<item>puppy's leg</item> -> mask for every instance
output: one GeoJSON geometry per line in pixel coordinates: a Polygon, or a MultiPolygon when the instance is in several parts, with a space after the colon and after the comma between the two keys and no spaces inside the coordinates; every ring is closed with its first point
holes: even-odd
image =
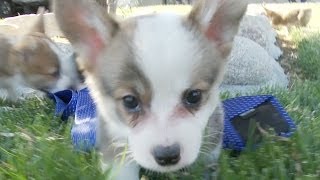
{"type": "Polygon", "coordinates": [[[0,79],[1,83],[1,88],[4,88],[5,89],[7,93],[7,97],[6,98],[8,101],[15,102],[17,101],[19,96],[17,92],[17,84],[13,78],[9,78],[5,79],[0,79]]]}
{"type": "Polygon", "coordinates": [[[204,140],[204,144],[208,144],[208,145],[211,150],[211,151],[208,158],[207,159],[206,166],[205,179],[216,179],[217,175],[218,166],[218,162],[222,148],[223,126],[224,128],[224,112],[221,103],[220,103],[211,116],[211,117],[208,123],[207,130],[207,135],[209,138],[204,140]]]}
{"type": "Polygon", "coordinates": [[[18,95],[15,91],[14,89],[7,89],[7,94],[8,94],[6,99],[12,102],[14,102],[18,101],[18,95]]]}
{"type": "Polygon", "coordinates": [[[207,164],[206,172],[205,177],[206,175],[205,179],[211,180],[213,179],[217,179],[217,175],[219,166],[218,167],[219,158],[221,153],[222,147],[222,138],[221,140],[216,147],[216,148],[213,149],[213,151],[211,151],[209,161],[208,160],[207,164]]]}
{"type": "Polygon", "coordinates": [[[121,166],[120,164],[116,164],[115,166],[116,166],[115,170],[112,173],[112,179],[119,180],[139,180],[139,170],[140,170],[139,166],[135,163],[134,162],[129,164],[121,166]]]}
{"type": "MultiPolygon", "coordinates": [[[[118,180],[139,180],[139,172],[140,168],[138,164],[130,158],[124,157],[118,154],[126,154],[126,148],[122,146],[123,147],[118,147],[114,144],[120,143],[118,144],[125,144],[126,140],[116,140],[112,138],[108,132],[110,132],[110,130],[105,122],[106,121],[97,120],[97,142],[96,146],[97,150],[101,153],[101,168],[104,172],[110,170],[111,173],[108,175],[107,179],[118,180]],[[115,157],[119,157],[116,160],[115,157]],[[122,163],[122,158],[124,159],[122,163]]],[[[99,119],[103,118],[99,114],[99,119]]]]}
{"type": "Polygon", "coordinates": [[[113,162],[108,160],[108,161],[101,162],[101,168],[104,172],[108,170],[111,170],[109,175],[108,175],[107,179],[118,180],[139,180],[139,172],[140,168],[139,165],[134,162],[128,163],[124,162],[124,163],[113,162]],[[111,164],[112,162],[112,166],[111,164]]]}

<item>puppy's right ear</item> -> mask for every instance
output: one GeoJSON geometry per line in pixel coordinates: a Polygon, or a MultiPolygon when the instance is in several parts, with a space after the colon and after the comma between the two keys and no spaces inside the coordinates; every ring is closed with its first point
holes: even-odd
{"type": "Polygon", "coordinates": [[[39,7],[37,13],[38,15],[36,16],[38,16],[35,23],[34,24],[29,33],[31,34],[37,32],[35,33],[40,33],[45,34],[45,30],[44,15],[45,9],[43,7],[39,7]]]}
{"type": "Polygon", "coordinates": [[[63,32],[67,38],[71,43],[75,49],[78,54],[85,60],[84,64],[89,71],[94,65],[100,53],[104,51],[113,35],[115,34],[119,27],[117,22],[111,17],[104,12],[94,1],[82,0],[53,0],[53,7],[57,22],[63,32]]]}
{"type": "Polygon", "coordinates": [[[204,33],[206,37],[209,41],[214,42],[225,57],[230,54],[233,43],[233,40],[238,31],[239,25],[242,18],[247,8],[248,0],[197,0],[192,9],[188,17],[189,21],[193,24],[199,26],[204,33]]]}

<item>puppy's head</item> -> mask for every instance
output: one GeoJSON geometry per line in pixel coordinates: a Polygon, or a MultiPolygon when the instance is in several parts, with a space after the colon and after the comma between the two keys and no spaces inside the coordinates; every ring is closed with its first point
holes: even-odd
{"type": "Polygon", "coordinates": [[[17,65],[20,73],[25,81],[26,85],[32,88],[40,90],[53,92],[56,91],[73,87],[79,83],[78,79],[76,78],[77,74],[76,69],[75,60],[72,56],[68,57],[62,53],[62,52],[59,48],[45,33],[44,18],[42,11],[38,16],[38,17],[34,25],[28,33],[22,36],[13,44],[11,49],[9,58],[11,63],[17,65]]]}
{"type": "MultiPolygon", "coordinates": [[[[129,150],[136,161],[145,168],[162,172],[173,171],[192,164],[199,154],[205,127],[218,102],[218,87],[222,79],[225,64],[232,47],[233,38],[237,32],[239,23],[246,9],[246,3],[233,0],[199,0],[188,16],[180,16],[172,14],[159,14],[137,17],[119,23],[103,12],[94,4],[90,4],[84,0],[55,0],[54,7],[59,25],[82,58],[82,63],[87,74],[86,81],[96,102],[103,119],[110,128],[112,136],[123,136],[128,138],[129,150]]],[[[218,122],[215,136],[221,136],[223,122],[218,122]]]]}
{"type": "Polygon", "coordinates": [[[59,78],[60,74],[60,59],[59,51],[55,45],[45,34],[44,25],[43,14],[41,13],[38,17],[36,22],[28,34],[23,35],[14,42],[10,51],[10,62],[18,66],[19,71],[24,79],[27,86],[37,89],[47,90],[54,87],[59,78]]]}

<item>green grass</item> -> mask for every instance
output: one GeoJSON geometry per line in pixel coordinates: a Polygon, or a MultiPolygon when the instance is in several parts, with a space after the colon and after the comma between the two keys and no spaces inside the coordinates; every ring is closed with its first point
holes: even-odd
{"type": "MultiPolygon", "coordinates": [[[[276,90],[266,90],[260,93],[270,93],[277,96],[296,123],[298,128],[296,132],[290,139],[280,140],[272,136],[264,137],[264,141],[258,149],[245,151],[236,157],[230,156],[231,152],[224,150],[220,159],[218,175],[219,179],[236,179],[245,180],[250,179],[254,180],[259,179],[320,179],[320,74],[319,52],[320,48],[320,36],[316,33],[306,33],[302,29],[291,34],[298,48],[298,66],[303,69],[304,81],[296,80],[288,91],[276,90]]],[[[71,121],[64,122],[53,116],[54,104],[48,100],[31,99],[14,105],[0,101],[0,179],[23,180],[27,179],[52,180],[60,179],[81,180],[102,179],[107,175],[99,170],[97,152],[86,153],[75,151],[71,144],[70,135],[71,121]]],[[[191,167],[191,173],[186,174],[183,179],[200,179],[203,170],[202,166],[191,167]]],[[[179,179],[174,173],[163,177],[163,176],[156,179],[179,179]]]]}
{"type": "Polygon", "coordinates": [[[310,177],[319,177],[320,159],[320,142],[318,141],[320,134],[320,107],[319,103],[320,99],[320,83],[318,82],[305,81],[296,84],[290,92],[272,92],[282,103],[288,112],[295,121],[298,127],[297,132],[289,139],[283,140],[273,137],[265,137],[265,141],[261,147],[254,151],[248,151],[243,153],[238,157],[234,158],[229,156],[229,152],[225,152],[220,160],[221,169],[220,175],[221,179],[300,179],[298,178],[304,179],[310,177]]]}
{"type": "MultiPolygon", "coordinates": [[[[88,154],[74,151],[70,143],[70,123],[65,123],[54,117],[53,112],[54,107],[52,102],[33,99],[21,103],[16,105],[10,110],[1,107],[0,124],[0,131],[3,135],[0,135],[0,179],[16,179],[16,180],[31,179],[102,179],[103,176],[97,167],[98,160],[95,153],[88,154]],[[14,133],[13,137],[9,136],[2,133],[14,133]]],[[[2,107],[6,105],[2,103],[2,107]]]]}
{"type": "MultiPolygon", "coordinates": [[[[71,122],[65,123],[53,117],[53,104],[49,101],[42,101],[34,99],[23,102],[17,105],[11,110],[2,110],[0,118],[0,132],[15,133],[15,137],[8,137],[0,136],[0,179],[14,179],[18,180],[27,179],[67,179],[103,179],[103,174],[98,167],[97,153],[83,153],[74,151],[70,143],[70,128],[71,122]]],[[[285,106],[288,112],[298,125],[297,133],[293,137],[287,141],[280,141],[273,137],[266,137],[262,146],[255,151],[248,151],[243,153],[238,157],[230,157],[228,151],[224,151],[220,161],[220,179],[285,179],[319,177],[320,161],[320,82],[314,81],[306,81],[304,82],[298,82],[289,92],[281,91],[273,92],[285,106]]],[[[197,167],[193,172],[188,175],[189,179],[195,179],[201,175],[201,167],[197,167]]],[[[172,179],[178,179],[173,174],[166,176],[172,179]]],[[[272,93],[270,91],[262,93],[272,93]]]]}
{"type": "Polygon", "coordinates": [[[293,31],[293,39],[296,43],[298,52],[298,60],[296,64],[297,68],[301,69],[304,78],[309,79],[316,80],[320,79],[320,65],[319,67],[320,59],[320,50],[319,52],[320,46],[319,40],[320,38],[320,32],[310,32],[306,33],[301,30],[298,29],[293,31]]]}
{"type": "Polygon", "coordinates": [[[220,161],[220,166],[219,179],[238,179],[242,180],[253,179],[279,179],[283,180],[290,179],[319,179],[320,177],[320,84],[320,34],[318,31],[314,32],[307,29],[295,29],[290,34],[293,42],[297,47],[298,60],[294,65],[302,71],[303,79],[295,79],[292,87],[287,91],[268,90],[264,93],[270,93],[276,96],[284,106],[297,125],[297,131],[290,139],[282,140],[275,137],[264,137],[264,144],[253,152],[249,150],[244,152],[238,157],[234,157],[230,156],[230,152],[226,151],[222,154],[220,161]]]}

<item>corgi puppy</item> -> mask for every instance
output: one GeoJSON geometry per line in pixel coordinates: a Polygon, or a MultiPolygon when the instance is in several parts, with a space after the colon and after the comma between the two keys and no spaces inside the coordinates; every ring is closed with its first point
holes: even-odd
{"type": "Polygon", "coordinates": [[[308,8],[304,9],[300,8],[301,9],[294,9],[290,10],[286,13],[280,13],[273,10],[269,9],[263,4],[262,6],[264,9],[268,18],[269,18],[273,26],[280,26],[278,25],[287,26],[306,26],[309,22],[311,18],[312,14],[312,9],[308,8]]]}
{"type": "Polygon", "coordinates": [[[5,89],[8,95],[8,99],[15,102],[19,96],[17,93],[16,89],[20,87],[27,87],[46,92],[52,92],[73,87],[74,87],[80,83],[77,77],[76,67],[74,61],[73,56],[64,55],[58,47],[45,33],[43,12],[41,13],[38,18],[35,24],[27,34],[20,36],[0,35],[0,88],[5,89]]]}
{"type": "Polygon", "coordinates": [[[81,58],[81,66],[85,68],[85,81],[96,104],[99,112],[98,127],[97,148],[102,154],[103,167],[112,168],[111,179],[122,179],[139,180],[139,167],[158,172],[168,172],[175,171],[189,166],[196,161],[205,146],[209,161],[216,162],[221,149],[223,128],[223,111],[220,105],[219,94],[219,86],[222,80],[229,55],[232,49],[233,40],[238,30],[239,24],[246,10],[247,2],[234,0],[198,0],[193,7],[192,11],[186,16],[169,13],[162,13],[132,17],[120,22],[108,15],[94,2],[83,0],[56,0],[52,2],[58,24],[81,58]]]}

